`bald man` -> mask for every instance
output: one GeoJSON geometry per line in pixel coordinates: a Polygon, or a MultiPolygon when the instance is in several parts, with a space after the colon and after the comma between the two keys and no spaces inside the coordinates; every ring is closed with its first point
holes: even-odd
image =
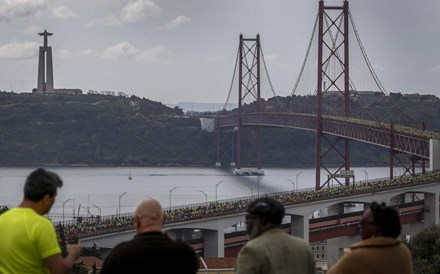
{"type": "Polygon", "coordinates": [[[164,219],[163,210],[159,202],[154,199],[148,199],[141,202],[138,206],[134,214],[136,234],[134,238],[128,241],[120,243],[114,247],[105,260],[100,273],[104,274],[113,273],[163,273],[196,274],[199,268],[199,261],[195,252],[191,246],[181,241],[174,241],[162,232],[164,219]]]}

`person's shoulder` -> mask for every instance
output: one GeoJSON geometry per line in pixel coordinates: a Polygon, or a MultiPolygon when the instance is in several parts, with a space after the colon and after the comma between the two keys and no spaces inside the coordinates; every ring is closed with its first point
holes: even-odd
{"type": "Polygon", "coordinates": [[[304,239],[296,236],[291,235],[287,235],[291,238],[298,244],[306,246],[310,246],[310,243],[304,239]]]}
{"type": "Polygon", "coordinates": [[[140,243],[136,243],[138,242],[134,239],[129,239],[131,240],[128,240],[120,242],[114,246],[111,250],[112,253],[119,252],[125,252],[125,250],[129,250],[133,248],[134,246],[139,245],[140,245],[140,243]]]}
{"type": "Polygon", "coordinates": [[[309,242],[308,242],[302,238],[287,233],[281,230],[279,230],[280,237],[286,238],[285,239],[286,241],[295,242],[297,244],[302,245],[309,246],[309,242]]]}
{"type": "Polygon", "coordinates": [[[10,218],[16,218],[20,216],[21,216],[25,219],[31,222],[36,222],[49,224],[53,225],[52,221],[46,217],[37,213],[36,211],[30,208],[19,207],[15,207],[10,209],[2,214],[0,216],[2,216],[10,218]]]}

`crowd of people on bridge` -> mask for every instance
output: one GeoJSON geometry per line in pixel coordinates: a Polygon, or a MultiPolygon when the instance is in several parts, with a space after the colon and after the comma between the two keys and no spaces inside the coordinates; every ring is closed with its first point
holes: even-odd
{"type": "MultiPolygon", "coordinates": [[[[361,182],[348,186],[340,186],[327,187],[317,190],[295,191],[267,194],[264,196],[269,196],[279,201],[285,206],[299,204],[303,204],[315,201],[366,193],[377,192],[389,189],[399,188],[410,185],[425,184],[440,181],[440,172],[431,172],[425,174],[414,176],[408,176],[387,180],[376,180],[361,182]]],[[[192,205],[180,206],[165,209],[165,224],[181,222],[231,214],[244,212],[253,199],[248,197],[245,199],[232,199],[192,205]]],[[[133,229],[133,214],[129,213],[83,219],[82,223],[75,220],[56,223],[56,229],[63,232],[66,238],[70,238],[76,236],[83,238],[104,234],[133,229]]]]}
{"type": "MultiPolygon", "coordinates": [[[[57,174],[40,168],[30,174],[25,183],[23,202],[18,207],[10,209],[6,206],[0,207],[0,239],[2,243],[0,247],[0,272],[16,272],[15,269],[20,269],[26,272],[30,268],[40,268],[42,273],[50,269],[52,273],[58,273],[56,269],[66,270],[72,267],[73,262],[79,257],[80,248],[79,244],[71,241],[72,239],[83,238],[132,229],[138,229],[139,213],[129,214],[122,214],[62,222],[53,225],[44,215],[48,213],[54,203],[58,188],[62,187],[62,181],[57,174]],[[31,266],[24,262],[11,257],[12,251],[27,257],[26,262],[32,262],[31,266]],[[58,239],[66,243],[67,256],[63,257],[58,239]],[[37,249],[31,248],[21,249],[23,245],[29,247],[37,244],[37,249]],[[40,229],[25,230],[36,225],[38,229],[44,227],[44,231],[40,229]],[[41,250],[42,254],[37,254],[28,250],[41,250]],[[31,234],[31,238],[22,236],[31,234]],[[16,242],[24,242],[18,246],[16,242]]],[[[261,234],[267,229],[278,226],[278,219],[274,220],[264,214],[260,216],[251,209],[259,205],[265,205],[274,210],[271,214],[278,214],[285,215],[276,211],[285,206],[300,204],[304,204],[315,201],[400,188],[408,186],[438,183],[440,179],[440,172],[436,171],[414,176],[405,176],[397,179],[364,181],[349,185],[330,186],[316,190],[295,191],[266,194],[262,197],[257,199],[260,203],[255,204],[254,198],[234,199],[168,208],[161,211],[163,225],[238,213],[244,213],[253,214],[260,218],[258,225],[254,223],[253,229],[247,229],[252,240],[252,233],[261,234]]],[[[396,233],[400,235],[400,229],[391,233],[385,232],[384,227],[390,225],[383,221],[384,217],[380,210],[390,213],[384,205],[373,204],[364,217],[363,223],[376,226],[372,236],[396,237],[396,233]]],[[[247,216],[246,225],[251,226],[247,216]]],[[[387,220],[393,219],[388,216],[387,220]]]]}

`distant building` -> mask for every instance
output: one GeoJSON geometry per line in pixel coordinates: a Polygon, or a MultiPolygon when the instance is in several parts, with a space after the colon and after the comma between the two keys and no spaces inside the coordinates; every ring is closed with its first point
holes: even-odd
{"type": "Polygon", "coordinates": [[[82,95],[83,93],[84,92],[80,89],[69,89],[65,88],[63,89],[54,89],[51,91],[40,91],[37,89],[33,89],[32,93],[33,92],[35,94],[56,94],[60,94],[77,95],[82,95]]]}
{"type": "Polygon", "coordinates": [[[421,95],[417,93],[413,94],[403,94],[401,98],[401,101],[404,102],[434,102],[439,101],[439,98],[434,95],[421,95]]]}
{"type": "Polygon", "coordinates": [[[361,106],[366,107],[370,106],[372,104],[382,101],[385,96],[386,95],[381,92],[373,91],[352,91],[353,95],[354,101],[357,101],[361,106]]]}
{"type": "Polygon", "coordinates": [[[311,242],[312,253],[316,263],[316,266],[315,273],[326,273],[327,267],[327,241],[323,240],[325,241],[311,242]]]}

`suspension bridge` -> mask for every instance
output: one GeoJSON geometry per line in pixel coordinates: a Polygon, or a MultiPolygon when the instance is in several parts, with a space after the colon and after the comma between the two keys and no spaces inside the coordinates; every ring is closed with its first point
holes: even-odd
{"type": "Polygon", "coordinates": [[[427,130],[424,123],[416,120],[393,103],[370,63],[349,9],[349,2],[344,0],[342,6],[327,6],[321,0],[306,55],[299,74],[289,97],[284,99],[277,96],[272,84],[264,58],[259,34],[254,38],[246,38],[240,33],[238,51],[232,80],[225,105],[228,105],[231,98],[238,98],[238,107],[226,116],[215,117],[213,129],[217,132],[217,162],[222,165],[235,165],[235,174],[263,175],[261,129],[267,127],[279,127],[313,131],[316,135],[315,145],[316,189],[322,188],[334,179],[341,185],[349,185],[353,175],[350,169],[350,142],[357,141],[383,147],[389,150],[390,178],[394,177],[393,171],[395,165],[401,165],[404,169],[403,175],[408,174],[415,175],[417,166],[424,173],[428,165],[432,169],[437,167],[431,154],[439,147],[440,133],[427,130]],[[371,101],[387,102],[389,114],[385,114],[369,108],[371,101]],[[295,101],[300,93],[313,98],[313,104],[298,106],[295,101]],[[252,146],[243,147],[243,143],[249,143],[252,138],[252,146]],[[272,95],[272,99],[264,100],[263,95],[272,95]],[[321,178],[322,169],[328,176],[321,178]],[[367,93],[370,101],[363,99],[367,93]],[[334,158],[338,159],[335,167],[334,158]]]}
{"type": "MultiPolygon", "coordinates": [[[[348,1],[343,1],[343,6],[325,6],[324,1],[320,1],[318,14],[307,54],[290,98],[278,98],[272,86],[262,52],[259,34],[254,38],[245,38],[241,35],[234,74],[227,101],[237,92],[238,107],[225,116],[216,116],[213,129],[218,133],[218,162],[225,164],[235,163],[237,170],[253,164],[256,169],[261,169],[261,142],[260,129],[268,127],[281,127],[310,131],[316,133],[316,187],[307,191],[268,194],[283,202],[290,217],[290,233],[314,241],[359,234],[356,229],[360,214],[347,214],[342,207],[346,202],[367,204],[380,199],[391,205],[400,205],[401,221],[412,234],[418,229],[439,223],[439,172],[426,172],[428,161],[430,170],[440,169],[440,135],[414,123],[409,116],[389,102],[390,115],[388,120],[369,112],[366,103],[360,104],[354,99],[361,92],[372,92],[380,100],[386,100],[388,95],[373,70],[364,51],[348,8],[348,1]],[[355,182],[350,186],[350,144],[353,140],[387,148],[390,155],[390,181],[355,182]],[[353,72],[349,50],[350,31],[354,32],[367,71],[377,88],[362,88],[356,80],[357,72],[353,72]],[[303,85],[303,79],[307,77],[307,71],[314,38],[318,40],[314,69],[314,86],[303,85]],[[299,105],[292,101],[301,92],[314,99],[314,106],[299,105]],[[315,221],[309,219],[310,213],[320,208],[329,208],[329,216],[315,221]],[[247,141],[246,130],[254,132],[250,136],[256,139],[254,146],[246,149],[253,151],[243,151],[242,142],[247,141]],[[337,169],[331,169],[326,158],[332,153],[339,156],[340,164],[337,169]],[[394,159],[405,168],[400,178],[393,179],[394,159]],[[406,201],[406,194],[423,194],[423,202],[406,201]],[[264,84],[268,85],[274,99],[263,100],[264,84]],[[336,179],[341,186],[329,185],[330,179],[336,179]],[[321,170],[327,171],[328,175],[321,183],[321,170]],[[252,154],[251,161],[243,156],[242,152],[252,154]],[[416,174],[415,168],[419,164],[423,174],[416,174]],[[402,114],[397,120],[396,114],[402,114]]],[[[243,220],[245,212],[245,205],[255,197],[243,197],[234,201],[223,201],[169,208],[167,212],[169,216],[164,228],[172,235],[181,229],[203,229],[203,247],[205,257],[224,257],[226,242],[224,229],[243,220]]],[[[134,233],[131,222],[115,231],[105,225],[102,233],[97,231],[96,225],[92,223],[93,230],[82,237],[82,244],[87,245],[112,246],[118,242],[132,237],[134,233]]],[[[238,239],[232,245],[237,246],[238,241],[247,241],[238,239]]],[[[329,246],[340,247],[340,242],[329,246]]]]}

